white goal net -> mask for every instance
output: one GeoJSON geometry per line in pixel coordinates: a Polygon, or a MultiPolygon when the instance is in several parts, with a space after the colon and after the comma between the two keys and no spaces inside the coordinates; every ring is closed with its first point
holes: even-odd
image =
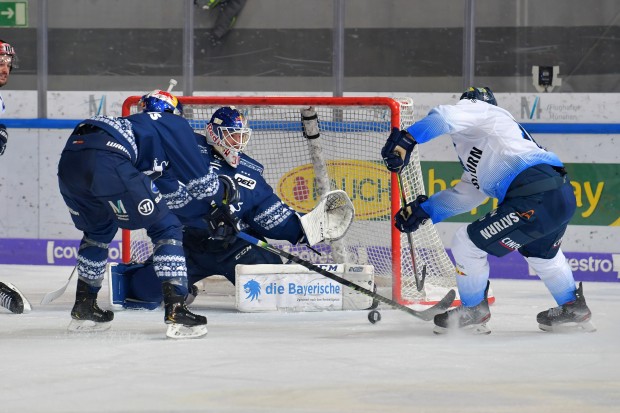
{"type": "MultiPolygon", "coordinates": [[[[320,255],[302,245],[292,245],[284,241],[270,239],[270,243],[313,263],[343,262],[374,265],[377,284],[381,287],[391,286],[392,298],[402,304],[428,304],[438,300],[451,288],[455,288],[455,270],[432,223],[428,223],[412,234],[417,273],[427,273],[423,291],[417,292],[409,243],[406,236],[397,231],[392,224],[392,217],[400,207],[400,193],[397,177],[386,170],[380,154],[381,149],[393,126],[403,129],[413,123],[413,101],[407,98],[394,99],[382,97],[357,98],[289,97],[179,97],[184,106],[184,115],[198,133],[202,133],[213,112],[222,106],[234,106],[246,116],[252,129],[252,136],[245,152],[265,166],[264,177],[283,201],[300,213],[307,213],[316,205],[322,193],[329,190],[340,189],[346,191],[355,206],[355,220],[344,238],[334,244],[318,244],[315,248],[320,255]],[[301,110],[312,106],[318,116],[320,137],[312,140],[305,139],[302,128],[301,110]]],[[[405,196],[409,202],[425,192],[419,154],[416,146],[409,165],[402,173],[405,196]]],[[[124,260],[144,261],[150,253],[150,243],[144,232],[125,232],[124,237],[124,260]]],[[[137,112],[138,95],[127,99],[123,106],[123,116],[137,112]]]]}

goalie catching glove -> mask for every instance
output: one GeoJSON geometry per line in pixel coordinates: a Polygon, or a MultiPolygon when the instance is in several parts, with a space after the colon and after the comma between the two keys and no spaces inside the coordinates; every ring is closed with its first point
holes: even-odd
{"type": "Polygon", "coordinates": [[[392,172],[400,172],[409,162],[412,150],[417,143],[413,137],[405,130],[399,130],[398,128],[394,127],[384,146],[381,151],[381,154],[388,170],[392,172]]]}
{"type": "Polygon", "coordinates": [[[315,245],[323,241],[335,241],[344,237],[354,218],[355,211],[352,203],[346,192],[339,190],[334,190],[323,195],[318,205],[311,211],[300,218],[302,227],[304,231],[307,243],[311,246],[315,245]]]}
{"type": "Polygon", "coordinates": [[[422,208],[421,204],[427,201],[428,197],[425,195],[419,195],[416,200],[407,204],[395,215],[395,227],[401,232],[408,232],[406,233],[414,232],[430,218],[429,214],[422,208]]]}

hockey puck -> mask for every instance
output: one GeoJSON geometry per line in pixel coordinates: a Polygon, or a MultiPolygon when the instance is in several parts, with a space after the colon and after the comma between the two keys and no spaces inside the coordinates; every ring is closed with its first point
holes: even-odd
{"type": "Polygon", "coordinates": [[[381,320],[381,316],[380,312],[376,310],[373,310],[368,313],[368,320],[373,324],[381,320]]]}

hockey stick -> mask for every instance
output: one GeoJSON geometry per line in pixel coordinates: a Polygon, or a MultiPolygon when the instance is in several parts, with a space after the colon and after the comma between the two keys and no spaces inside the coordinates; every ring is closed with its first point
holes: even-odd
{"type": "Polygon", "coordinates": [[[174,79],[170,79],[169,81],[169,85],[167,89],[167,92],[169,92],[169,94],[176,85],[177,85],[177,81],[174,79]]]}
{"type": "Polygon", "coordinates": [[[77,269],[77,264],[73,269],[69,278],[65,284],[60,288],[57,290],[47,293],[42,299],[40,304],[45,305],[50,303],[56,299],[63,295],[67,288],[77,269]]]}
{"type": "Polygon", "coordinates": [[[296,256],[255,238],[250,235],[243,232],[238,232],[235,236],[250,243],[305,267],[339,283],[352,289],[360,293],[373,298],[396,309],[406,312],[415,317],[425,321],[429,321],[433,319],[435,315],[445,312],[452,304],[456,296],[456,292],[452,289],[434,306],[422,311],[417,311],[369,290],[311,263],[296,256]]]}
{"type": "MultiPolygon", "coordinates": [[[[314,107],[311,106],[300,110],[304,138],[305,136],[315,178],[314,180],[316,193],[321,197],[330,191],[330,181],[326,163],[322,155],[322,149],[318,115],[314,107]]],[[[335,263],[342,263],[346,262],[346,251],[342,240],[331,241],[331,256],[335,263]]]]}
{"type": "MultiPolygon", "coordinates": [[[[410,248],[410,252],[412,264],[416,286],[417,291],[422,291],[424,284],[426,276],[426,272],[427,268],[426,265],[423,265],[421,276],[418,273],[416,265],[415,252],[412,236],[410,232],[407,232],[407,237],[410,248]]],[[[404,186],[400,170],[397,174],[398,181],[400,189],[402,207],[405,208],[407,202],[406,200],[404,186]]]]}

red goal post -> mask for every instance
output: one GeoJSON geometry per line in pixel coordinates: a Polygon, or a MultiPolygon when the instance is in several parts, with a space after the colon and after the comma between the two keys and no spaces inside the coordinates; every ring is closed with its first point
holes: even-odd
{"type": "MultiPolygon", "coordinates": [[[[356,214],[355,220],[344,239],[336,245],[318,244],[319,255],[304,246],[292,245],[284,241],[270,240],[271,243],[314,263],[345,262],[374,265],[378,286],[391,286],[393,299],[402,304],[429,304],[438,300],[451,288],[455,288],[455,269],[433,224],[429,222],[412,234],[418,273],[424,268],[427,274],[424,291],[416,291],[410,248],[406,236],[394,228],[391,219],[400,208],[400,194],[397,176],[388,172],[384,166],[380,151],[393,126],[403,129],[413,123],[413,101],[408,98],[367,97],[279,97],[179,96],[184,108],[184,116],[198,133],[204,134],[204,128],[214,111],[223,106],[234,106],[246,116],[253,131],[246,153],[263,164],[265,178],[284,202],[300,213],[308,213],[320,199],[319,188],[326,183],[330,189],[344,189],[355,204],[356,214]],[[311,106],[317,111],[321,137],[311,141],[303,137],[300,111],[311,106]]],[[[401,172],[405,195],[408,201],[425,192],[419,154],[416,146],[409,165],[401,172]]],[[[150,244],[144,233],[123,230],[123,261],[142,261],[148,257],[150,244]]],[[[138,96],[131,96],[123,102],[122,115],[127,116],[137,112],[138,96]]]]}

